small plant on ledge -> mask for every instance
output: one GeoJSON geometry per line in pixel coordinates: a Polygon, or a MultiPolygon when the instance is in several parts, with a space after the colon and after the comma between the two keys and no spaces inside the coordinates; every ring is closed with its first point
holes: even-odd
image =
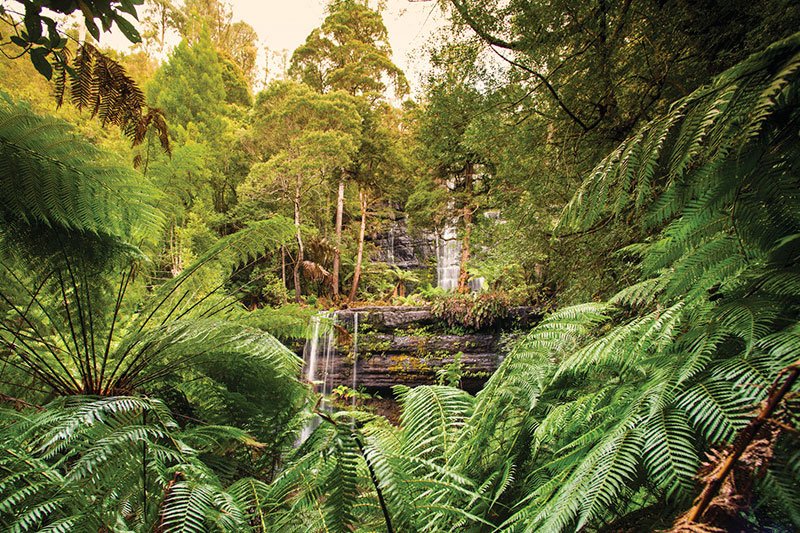
{"type": "Polygon", "coordinates": [[[331,390],[331,395],[336,405],[345,406],[352,404],[361,405],[366,401],[375,398],[379,398],[378,394],[374,396],[366,391],[363,387],[359,387],[357,390],[344,385],[340,385],[331,390]]]}
{"type": "Polygon", "coordinates": [[[462,378],[465,374],[462,361],[463,352],[459,352],[453,357],[453,361],[449,363],[445,363],[441,368],[436,371],[438,385],[453,387],[460,387],[462,378]]]}

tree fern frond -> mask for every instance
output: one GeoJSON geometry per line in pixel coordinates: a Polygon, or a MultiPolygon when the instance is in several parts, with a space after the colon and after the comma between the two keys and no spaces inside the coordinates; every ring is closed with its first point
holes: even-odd
{"type": "Polygon", "coordinates": [[[450,387],[434,386],[427,386],[411,389],[398,389],[396,393],[403,409],[401,419],[405,444],[402,449],[405,454],[437,461],[446,462],[446,458],[450,456],[458,432],[471,414],[474,398],[462,390],[450,387]]]}
{"type": "MultiPolygon", "coordinates": [[[[163,217],[154,204],[158,194],[134,172],[120,164],[111,164],[113,157],[74,134],[71,126],[59,119],[37,116],[24,105],[15,103],[4,95],[0,100],[0,179],[3,195],[0,199],[0,209],[5,222],[50,228],[58,228],[65,232],[112,237],[131,244],[138,236],[159,231],[163,217]]],[[[10,236],[3,230],[3,237],[10,236]]]]}
{"type": "MultiPolygon", "coordinates": [[[[143,142],[148,131],[154,129],[165,152],[172,153],[165,119],[160,110],[147,107],[145,97],[142,91],[121,65],[85,41],[79,46],[70,74],[71,80],[69,86],[70,100],[80,110],[89,109],[93,116],[97,116],[104,125],[108,123],[119,127],[135,146],[143,142]]],[[[56,99],[59,106],[63,101],[67,86],[63,68],[58,74],[56,86],[56,99]]]]}
{"type": "MultiPolygon", "coordinates": [[[[140,329],[155,319],[165,320],[174,317],[179,318],[190,310],[194,309],[224,288],[224,282],[208,288],[203,282],[203,274],[223,272],[226,279],[239,267],[268,251],[276,249],[292,237],[294,230],[293,223],[286,218],[278,216],[271,219],[257,222],[242,230],[219,240],[180,274],[160,286],[153,294],[149,304],[143,309],[134,327],[140,329]]],[[[211,310],[219,308],[214,306],[212,301],[211,310]]]]}
{"type": "Polygon", "coordinates": [[[178,481],[171,486],[161,509],[161,522],[160,527],[164,532],[198,533],[207,531],[207,519],[215,505],[215,499],[212,491],[206,484],[178,481]]]}
{"type": "Polygon", "coordinates": [[[694,478],[700,465],[695,433],[684,418],[676,413],[668,411],[661,411],[648,419],[644,427],[644,462],[648,472],[656,483],[671,497],[686,497],[694,487],[694,478]]]}
{"type": "MultiPolygon", "coordinates": [[[[780,105],[775,96],[796,79],[798,73],[797,60],[797,35],[770,46],[765,52],[755,55],[717,77],[713,84],[699,89],[674,105],[664,119],[654,121],[644,126],[637,135],[639,139],[660,139],[654,144],[660,147],[668,144],[671,148],[670,163],[663,171],[664,184],[652,186],[649,181],[642,180],[648,190],[669,190],[672,182],[682,179],[688,168],[693,171],[707,163],[717,165],[716,161],[736,151],[735,147],[744,145],[755,140],[764,125],[777,111],[780,105]],[[673,137],[676,142],[665,142],[666,137],[673,137]],[[759,100],[752,97],[761,93],[759,100]]],[[[631,194],[630,187],[618,186],[618,182],[625,182],[628,172],[622,172],[626,142],[599,163],[567,206],[561,219],[560,228],[586,229],[603,217],[603,212],[619,217],[631,203],[641,204],[641,195],[631,194]],[[608,197],[608,191],[617,191],[616,196],[608,197]]],[[[638,166],[649,176],[658,174],[659,157],[654,155],[642,157],[638,166]]],[[[669,218],[676,210],[661,202],[661,221],[669,218]]]]}
{"type": "Polygon", "coordinates": [[[730,440],[736,431],[745,425],[748,413],[752,406],[747,400],[741,398],[723,381],[708,380],[685,391],[677,400],[677,405],[687,413],[695,425],[712,444],[730,440]]]}

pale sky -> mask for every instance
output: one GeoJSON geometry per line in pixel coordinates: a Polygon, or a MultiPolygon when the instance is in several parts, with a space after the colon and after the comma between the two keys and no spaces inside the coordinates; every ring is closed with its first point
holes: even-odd
{"type": "MultiPolygon", "coordinates": [[[[261,49],[265,46],[274,51],[287,50],[289,54],[305,41],[308,34],[324,21],[326,0],[231,0],[234,21],[244,20],[255,29],[259,36],[261,49]]],[[[383,15],[393,53],[394,62],[406,73],[413,92],[420,87],[420,76],[425,73],[427,66],[425,55],[421,49],[430,39],[432,34],[445,22],[436,1],[427,2],[402,0],[386,0],[383,15]]],[[[117,47],[126,44],[124,37],[113,35],[102,38],[101,43],[117,47]]],[[[264,65],[264,59],[260,56],[260,67],[264,65]]]]}

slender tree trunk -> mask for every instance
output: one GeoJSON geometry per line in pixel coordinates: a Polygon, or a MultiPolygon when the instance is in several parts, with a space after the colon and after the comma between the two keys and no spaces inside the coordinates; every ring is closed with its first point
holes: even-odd
{"type": "Polygon", "coordinates": [[[367,192],[362,188],[359,193],[361,212],[361,219],[358,245],[356,261],[354,273],[349,299],[351,301],[355,300],[359,283],[362,265],[366,223],[367,211],[367,192]]]}
{"type": "MultiPolygon", "coordinates": [[[[284,290],[287,288],[286,281],[286,255],[285,246],[282,245],[280,248],[281,260],[281,278],[284,290]]],[[[283,299],[285,304],[285,291],[283,299]]]]}
{"type": "Polygon", "coordinates": [[[339,298],[339,286],[340,268],[341,254],[342,232],[342,226],[345,186],[344,175],[339,180],[338,189],[336,215],[336,239],[333,264],[332,279],[332,288],[334,300],[339,298]]]}
{"type": "Polygon", "coordinates": [[[473,215],[473,165],[468,163],[465,168],[464,185],[464,191],[465,197],[463,209],[463,217],[464,231],[462,243],[459,273],[458,290],[459,293],[465,293],[469,292],[469,275],[467,270],[467,266],[470,258],[470,243],[473,221],[472,217],[473,215]]]}
{"type": "Polygon", "coordinates": [[[296,238],[298,245],[298,251],[293,271],[295,296],[295,302],[299,303],[301,299],[301,290],[300,271],[304,258],[304,249],[301,232],[300,213],[300,192],[297,188],[294,199],[294,221],[296,229],[296,238]]]}

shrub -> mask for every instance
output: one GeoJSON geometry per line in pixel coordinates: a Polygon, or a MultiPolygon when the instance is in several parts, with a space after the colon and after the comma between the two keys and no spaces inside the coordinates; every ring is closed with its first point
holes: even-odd
{"type": "Polygon", "coordinates": [[[511,304],[508,295],[503,292],[486,292],[471,294],[454,294],[443,297],[436,298],[431,305],[431,312],[435,317],[445,321],[449,327],[462,326],[471,329],[478,330],[490,328],[500,321],[508,317],[511,304]]]}

